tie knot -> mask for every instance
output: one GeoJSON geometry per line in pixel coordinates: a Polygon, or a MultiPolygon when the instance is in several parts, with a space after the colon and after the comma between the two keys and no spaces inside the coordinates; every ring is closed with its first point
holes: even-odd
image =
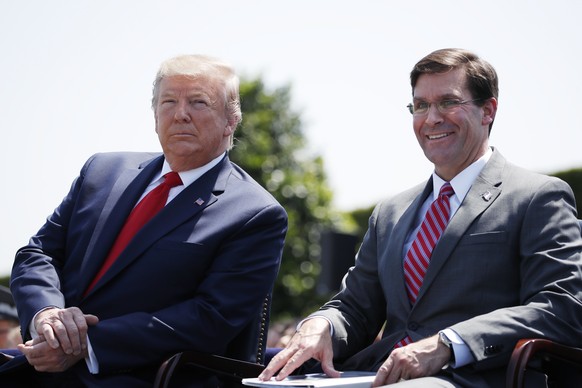
{"type": "Polygon", "coordinates": [[[446,182],[441,188],[439,192],[439,197],[445,196],[449,197],[453,195],[454,193],[454,191],[452,187],[449,182],[446,182]]]}
{"type": "Polygon", "coordinates": [[[182,184],[182,180],[177,172],[172,171],[164,175],[165,181],[164,179],[164,184],[170,187],[171,188],[182,184]]]}

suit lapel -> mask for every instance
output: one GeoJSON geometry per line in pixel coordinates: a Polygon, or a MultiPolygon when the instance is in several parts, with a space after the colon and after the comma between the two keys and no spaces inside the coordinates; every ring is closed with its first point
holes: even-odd
{"type": "Polygon", "coordinates": [[[222,161],[186,188],[166,206],[149,222],[139,231],[93,289],[91,293],[100,288],[135,260],[161,238],[196,215],[205,208],[217,201],[218,197],[224,190],[231,169],[228,157],[225,157],[222,161]]]}
{"type": "Polygon", "coordinates": [[[442,236],[433,251],[430,263],[417,299],[417,304],[439,272],[456,247],[461,238],[465,235],[467,230],[478,216],[484,212],[498,197],[501,192],[502,174],[505,164],[505,160],[498,152],[494,152],[489,161],[482,171],[476,179],[458,210],[449,223],[442,236]]]}
{"type": "Polygon", "coordinates": [[[101,266],[129,214],[154,176],[161,168],[163,157],[161,156],[155,159],[140,164],[137,168],[126,170],[116,181],[106,201],[87,249],[80,274],[82,278],[80,282],[79,294],[83,293],[101,266]]]}
{"type": "Polygon", "coordinates": [[[426,198],[432,191],[432,178],[430,178],[420,193],[406,209],[395,225],[386,251],[395,258],[388,260],[388,274],[395,274],[391,277],[396,283],[395,289],[398,301],[402,301],[402,306],[407,312],[411,308],[407,294],[404,277],[403,260],[405,254],[404,249],[406,238],[413,227],[419,210],[426,198]]]}

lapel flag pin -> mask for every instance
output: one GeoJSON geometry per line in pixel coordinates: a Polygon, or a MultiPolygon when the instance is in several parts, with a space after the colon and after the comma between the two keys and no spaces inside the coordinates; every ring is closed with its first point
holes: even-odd
{"type": "Polygon", "coordinates": [[[200,198],[198,198],[195,202],[196,204],[200,206],[200,205],[204,204],[204,200],[200,198]]]}
{"type": "Polygon", "coordinates": [[[489,201],[491,199],[492,195],[488,190],[487,192],[486,192],[481,195],[482,197],[485,201],[489,201]]]}

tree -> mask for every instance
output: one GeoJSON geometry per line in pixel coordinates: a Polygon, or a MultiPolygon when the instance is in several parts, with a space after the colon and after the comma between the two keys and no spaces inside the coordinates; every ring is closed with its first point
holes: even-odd
{"type": "Polygon", "coordinates": [[[279,276],[275,286],[272,308],[273,319],[300,317],[318,307],[323,301],[322,297],[317,295],[315,287],[319,273],[320,234],[326,228],[332,227],[335,217],[331,209],[332,193],[326,182],[326,178],[322,158],[310,155],[306,151],[306,143],[299,115],[290,108],[290,86],[281,87],[268,92],[260,79],[241,82],[240,90],[243,119],[242,123],[235,133],[235,145],[230,154],[231,159],[242,167],[274,196],[288,212],[289,224],[279,276]]]}

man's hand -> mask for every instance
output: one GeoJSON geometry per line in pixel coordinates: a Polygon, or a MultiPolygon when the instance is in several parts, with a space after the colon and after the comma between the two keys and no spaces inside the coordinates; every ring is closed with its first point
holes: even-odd
{"type": "Polygon", "coordinates": [[[69,354],[64,353],[63,349],[59,347],[55,349],[51,347],[45,339],[41,336],[33,340],[28,341],[24,344],[19,344],[18,348],[26,357],[30,365],[32,365],[38,372],[61,372],[66,370],[87,356],[87,350],[77,355],[69,354]]]}
{"type": "Polygon", "coordinates": [[[451,350],[439,341],[438,335],[433,336],[400,348],[394,349],[388,358],[379,369],[372,386],[376,387],[395,383],[401,380],[405,380],[433,375],[440,371],[447,363],[450,359],[451,355],[451,350]]]}
{"type": "Polygon", "coordinates": [[[286,348],[281,351],[274,357],[258,378],[264,381],[270,380],[273,375],[280,369],[275,380],[282,380],[308,360],[312,358],[320,361],[323,370],[329,377],[339,377],[340,373],[334,369],[332,360],[333,356],[332,345],[329,322],[325,319],[315,317],[304,322],[292,338],[286,348]]]}
{"type": "Polygon", "coordinates": [[[67,355],[79,356],[85,353],[87,348],[87,331],[89,325],[94,325],[98,323],[98,318],[93,315],[83,314],[79,308],[75,307],[70,307],[65,309],[51,308],[45,310],[38,313],[35,319],[34,326],[38,334],[49,347],[56,350],[60,347],[63,353],[67,355]]]}

